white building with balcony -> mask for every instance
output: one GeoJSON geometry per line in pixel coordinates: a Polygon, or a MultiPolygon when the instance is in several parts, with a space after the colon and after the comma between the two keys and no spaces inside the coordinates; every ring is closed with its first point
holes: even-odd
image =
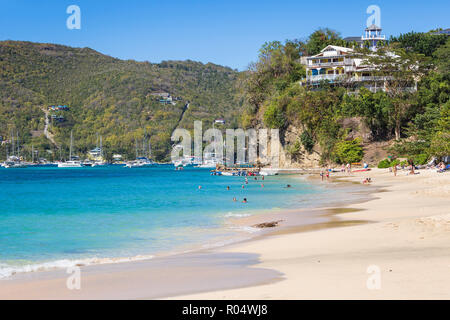
{"type": "Polygon", "coordinates": [[[365,86],[370,90],[375,92],[385,89],[384,83],[387,79],[373,75],[373,69],[363,65],[363,60],[360,56],[356,56],[353,49],[338,46],[328,45],[319,54],[312,56],[306,58],[306,80],[302,83],[311,86],[317,86],[323,81],[327,81],[332,84],[346,84],[353,87],[365,86]]]}

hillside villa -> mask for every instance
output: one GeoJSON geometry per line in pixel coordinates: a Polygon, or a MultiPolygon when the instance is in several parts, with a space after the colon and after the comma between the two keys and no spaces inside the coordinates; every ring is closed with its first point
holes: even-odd
{"type": "MultiPolygon", "coordinates": [[[[363,86],[374,92],[382,90],[385,90],[385,83],[386,77],[373,76],[374,69],[364,65],[361,57],[354,54],[354,49],[340,46],[328,45],[317,55],[306,57],[303,61],[306,68],[306,78],[302,84],[312,86],[317,86],[323,81],[327,81],[333,84],[347,84],[354,87],[359,87],[363,86]]],[[[373,25],[365,29],[365,34],[360,37],[350,37],[343,39],[349,42],[357,43],[361,46],[368,45],[370,50],[376,51],[378,43],[386,39],[385,35],[380,34],[382,29],[377,26],[373,25]]]]}

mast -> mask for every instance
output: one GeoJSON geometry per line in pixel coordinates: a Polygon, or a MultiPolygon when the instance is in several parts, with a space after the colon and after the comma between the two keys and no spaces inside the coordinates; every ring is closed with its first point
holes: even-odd
{"type": "Polygon", "coordinates": [[[34,163],[34,145],[32,145],[32,163],[34,163]]]}
{"type": "Polygon", "coordinates": [[[70,146],[69,161],[71,161],[72,157],[72,149],[73,145],[72,147],[73,141],[73,129],[71,132],[70,146]]]}
{"type": "Polygon", "coordinates": [[[149,141],[148,148],[149,146],[148,154],[148,158],[151,159],[152,155],[151,144],[151,140],[149,137],[149,141]]]}
{"type": "Polygon", "coordinates": [[[100,136],[100,155],[103,161],[103,153],[102,140],[102,136],[100,136]]]}
{"type": "Polygon", "coordinates": [[[12,147],[12,152],[11,156],[14,156],[15,152],[15,143],[14,136],[14,132],[12,129],[11,133],[12,147]]]}
{"type": "Polygon", "coordinates": [[[138,157],[138,145],[137,138],[135,138],[135,145],[136,151],[135,149],[136,153],[136,160],[138,157]]]}
{"type": "Polygon", "coordinates": [[[17,157],[20,157],[20,148],[19,139],[19,135],[18,130],[16,134],[17,134],[17,157]]]}

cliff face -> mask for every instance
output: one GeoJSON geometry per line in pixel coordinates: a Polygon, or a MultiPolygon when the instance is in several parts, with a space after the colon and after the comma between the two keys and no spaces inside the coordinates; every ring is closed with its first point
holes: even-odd
{"type": "MultiPolygon", "coordinates": [[[[279,161],[280,168],[312,168],[321,166],[321,159],[322,149],[316,142],[311,152],[307,151],[303,145],[298,142],[304,130],[300,128],[290,125],[280,138],[281,144],[280,160],[279,161]],[[290,152],[290,148],[297,144],[298,149],[295,153],[290,152]]],[[[358,138],[362,139],[365,155],[362,161],[372,164],[376,164],[387,156],[386,149],[390,146],[392,142],[372,142],[372,134],[370,129],[361,117],[350,117],[341,119],[340,123],[342,127],[347,133],[346,140],[352,140],[358,138]]]]}
{"type": "Polygon", "coordinates": [[[299,144],[299,151],[294,154],[288,151],[288,146],[296,144],[304,130],[290,125],[285,132],[284,136],[281,140],[285,142],[282,145],[282,150],[280,156],[280,167],[285,168],[304,168],[315,167],[319,166],[320,162],[320,157],[321,151],[320,147],[316,144],[310,153],[305,149],[303,145],[299,144]]]}

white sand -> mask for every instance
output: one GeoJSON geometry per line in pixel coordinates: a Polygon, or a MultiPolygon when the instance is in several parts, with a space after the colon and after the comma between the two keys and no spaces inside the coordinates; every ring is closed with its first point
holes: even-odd
{"type": "Polygon", "coordinates": [[[227,290],[175,297],[177,299],[450,299],[450,173],[440,174],[433,170],[421,170],[419,175],[406,175],[406,171],[400,171],[396,178],[385,169],[376,169],[368,173],[356,173],[349,179],[360,182],[366,177],[371,177],[374,185],[384,187],[385,192],[376,193],[376,199],[365,203],[351,206],[365,210],[341,215],[341,219],[358,220],[369,220],[374,222],[356,226],[266,237],[261,239],[224,248],[224,252],[242,252],[259,254],[261,263],[254,267],[274,269],[284,274],[284,280],[269,284],[245,288],[227,290]],[[380,284],[380,288],[366,285],[370,276],[369,284],[380,284]],[[369,275],[368,268],[376,272],[369,275]]]}

